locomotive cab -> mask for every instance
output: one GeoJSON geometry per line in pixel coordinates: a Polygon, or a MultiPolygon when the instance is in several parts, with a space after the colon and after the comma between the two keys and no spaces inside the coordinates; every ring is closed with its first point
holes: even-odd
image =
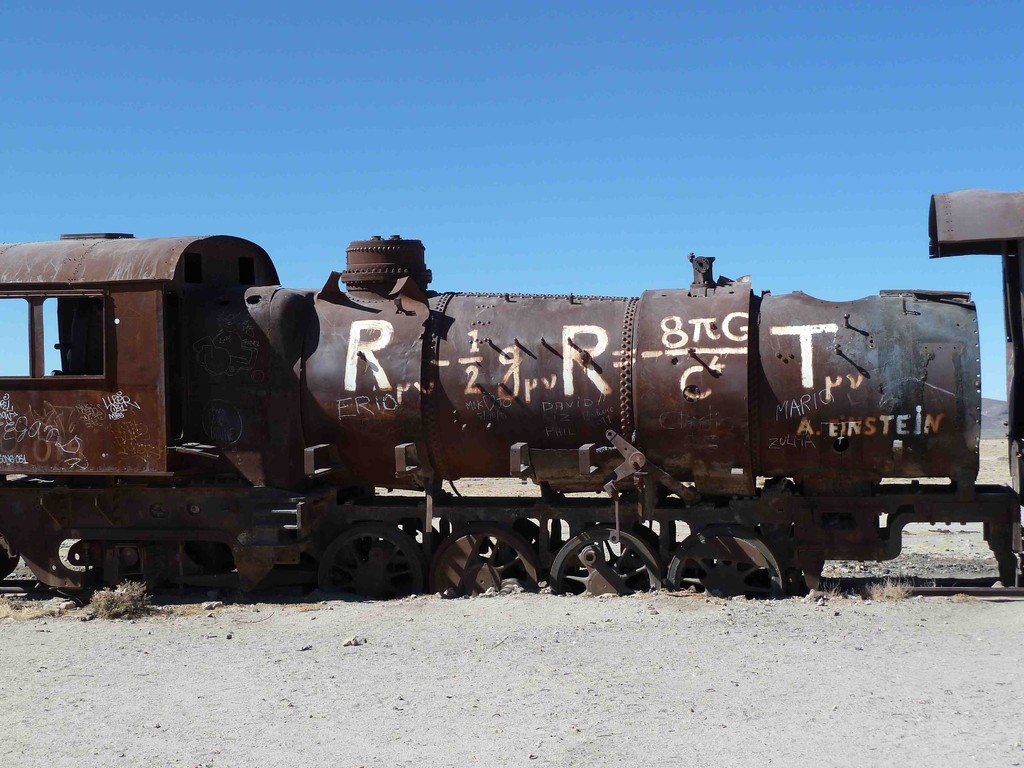
{"type": "Polygon", "coordinates": [[[181,296],[194,284],[276,283],[278,277],[266,253],[250,242],[230,237],[139,239],[120,234],[64,235],[59,242],[0,245],[0,312],[9,346],[0,375],[3,432],[0,438],[0,470],[35,476],[86,475],[94,476],[159,475],[168,472],[167,447],[180,420],[181,383],[173,374],[181,365],[177,311],[181,296]]]}
{"type": "Polygon", "coordinates": [[[0,322],[8,345],[0,370],[0,492],[3,496],[0,526],[4,551],[18,550],[39,579],[53,586],[82,586],[87,563],[102,568],[105,579],[155,571],[168,561],[167,550],[139,544],[116,527],[167,526],[170,504],[146,501],[126,494],[127,484],[167,485],[178,468],[172,459],[186,438],[187,340],[181,314],[192,293],[217,288],[277,284],[277,273],[265,251],[249,241],[225,236],[140,239],[121,234],[64,235],[59,241],[0,245],[0,322]],[[80,543],[62,550],[62,541],[80,543]]]}

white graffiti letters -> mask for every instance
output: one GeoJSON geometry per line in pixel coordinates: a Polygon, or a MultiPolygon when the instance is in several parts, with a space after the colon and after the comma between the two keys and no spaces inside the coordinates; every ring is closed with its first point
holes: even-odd
{"type": "Polygon", "coordinates": [[[592,364],[592,359],[605,351],[609,343],[607,331],[599,326],[591,325],[574,325],[572,326],[563,326],[562,342],[563,354],[563,380],[564,392],[567,397],[575,396],[575,387],[573,379],[573,364],[578,365],[603,395],[611,395],[612,389],[592,364]],[[575,337],[584,335],[596,337],[596,343],[586,346],[577,341],[575,337]]]}
{"type": "Polygon", "coordinates": [[[719,340],[722,336],[716,331],[717,325],[714,318],[695,318],[688,321],[693,328],[692,339],[694,343],[701,341],[704,336],[709,340],[719,340]]]}
{"type": "Polygon", "coordinates": [[[51,458],[60,459],[71,468],[88,469],[89,464],[83,454],[83,442],[77,434],[77,419],[75,409],[44,402],[43,414],[38,413],[30,404],[25,415],[18,416],[12,407],[5,408],[1,444],[4,453],[11,452],[16,448],[30,447],[31,459],[29,464],[46,464],[51,462],[51,458]]]}
{"type": "Polygon", "coordinates": [[[682,328],[682,319],[677,316],[669,316],[662,319],[660,326],[663,332],[662,339],[662,345],[667,349],[680,349],[686,347],[689,342],[689,337],[682,328]]]}
{"type": "MultiPolygon", "coordinates": [[[[521,383],[521,376],[520,372],[522,360],[522,354],[518,345],[514,344],[502,350],[500,357],[501,364],[510,367],[501,379],[499,396],[505,399],[512,399],[519,396],[521,383]]],[[[529,394],[527,394],[527,402],[529,402],[529,394]]]]}
{"type": "Polygon", "coordinates": [[[103,404],[107,411],[109,416],[109,420],[113,421],[123,419],[128,409],[132,408],[141,410],[141,406],[129,397],[119,391],[114,394],[102,399],[103,404]]]}
{"type": "MultiPolygon", "coordinates": [[[[692,375],[700,373],[706,370],[704,365],[695,365],[689,367],[684,370],[680,378],[680,389],[686,399],[691,401],[703,399],[707,398],[713,391],[709,388],[701,389],[697,388],[691,393],[688,389],[687,381],[692,375]]],[[[724,365],[720,363],[719,356],[715,355],[707,366],[707,370],[721,374],[724,370],[724,365]]]]}
{"type": "Polygon", "coordinates": [[[694,318],[685,321],[693,328],[689,335],[684,329],[684,321],[680,316],[667,316],[660,321],[662,346],[667,350],[683,349],[692,343],[720,341],[723,336],[728,340],[740,342],[748,340],[747,312],[738,311],[728,314],[720,326],[716,317],[694,318]]]}
{"type": "Polygon", "coordinates": [[[379,390],[391,390],[392,386],[375,353],[387,347],[393,337],[394,329],[391,323],[386,320],[355,320],[350,327],[349,340],[344,379],[344,390],[349,391],[356,391],[357,372],[361,361],[370,369],[379,390]]]}
{"type": "Polygon", "coordinates": [[[813,353],[812,337],[817,334],[826,333],[835,333],[839,330],[835,323],[824,323],[820,324],[791,326],[779,326],[771,328],[771,336],[790,336],[795,335],[799,337],[801,360],[801,383],[804,388],[812,388],[814,384],[813,353]]]}
{"type": "Polygon", "coordinates": [[[744,320],[748,320],[748,313],[744,312],[734,312],[727,315],[724,320],[722,327],[722,331],[726,338],[735,341],[746,341],[748,338],[748,325],[745,323],[735,330],[732,326],[734,321],[744,320]]]}

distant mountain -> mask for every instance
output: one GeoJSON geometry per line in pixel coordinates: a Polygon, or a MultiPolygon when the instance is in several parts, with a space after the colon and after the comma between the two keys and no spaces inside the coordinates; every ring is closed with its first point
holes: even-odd
{"type": "Polygon", "coordinates": [[[1005,438],[1007,434],[1008,407],[1006,401],[986,398],[982,398],[982,408],[981,437],[986,438],[1005,438]]]}

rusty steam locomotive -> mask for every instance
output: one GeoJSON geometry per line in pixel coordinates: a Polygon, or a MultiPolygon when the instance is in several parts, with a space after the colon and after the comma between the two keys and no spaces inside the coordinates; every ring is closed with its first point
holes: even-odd
{"type": "Polygon", "coordinates": [[[1015,488],[977,484],[981,401],[978,332],[974,306],[966,293],[896,290],[850,302],[752,292],[750,281],[713,278],[712,259],[691,257],[694,279],[688,288],[646,291],[640,298],[432,292],[421,242],[394,237],[352,242],[345,272],[332,274],[320,291],[284,289],[265,250],[235,237],[140,239],[112,234],[64,236],[59,242],[0,245],[0,303],[22,321],[28,341],[22,370],[0,380],[0,575],[10,573],[20,556],[43,584],[74,589],[144,578],[150,584],[254,587],[302,583],[381,597],[444,589],[473,594],[513,579],[528,588],[546,582],[557,591],[603,593],[693,586],[725,594],[778,595],[818,585],[825,559],[885,560],[897,556],[908,522],[982,522],[1005,585],[1020,582],[1019,447],[1024,428],[1014,364],[1022,346],[1021,264],[1024,248],[1024,194],[966,191],[932,197],[932,256],[992,252],[1005,260],[1010,372],[1010,447],[1015,488]],[[511,476],[536,484],[533,497],[461,497],[450,480],[511,476]]]}

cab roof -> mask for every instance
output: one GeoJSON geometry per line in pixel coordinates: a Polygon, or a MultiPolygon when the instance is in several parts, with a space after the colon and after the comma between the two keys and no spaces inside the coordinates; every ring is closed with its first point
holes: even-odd
{"type": "Polygon", "coordinates": [[[129,235],[111,234],[65,235],[58,241],[0,244],[0,286],[62,286],[149,282],[179,282],[219,284],[278,285],[279,279],[270,256],[259,245],[244,239],[226,235],[155,238],[135,238],[129,235]]]}

